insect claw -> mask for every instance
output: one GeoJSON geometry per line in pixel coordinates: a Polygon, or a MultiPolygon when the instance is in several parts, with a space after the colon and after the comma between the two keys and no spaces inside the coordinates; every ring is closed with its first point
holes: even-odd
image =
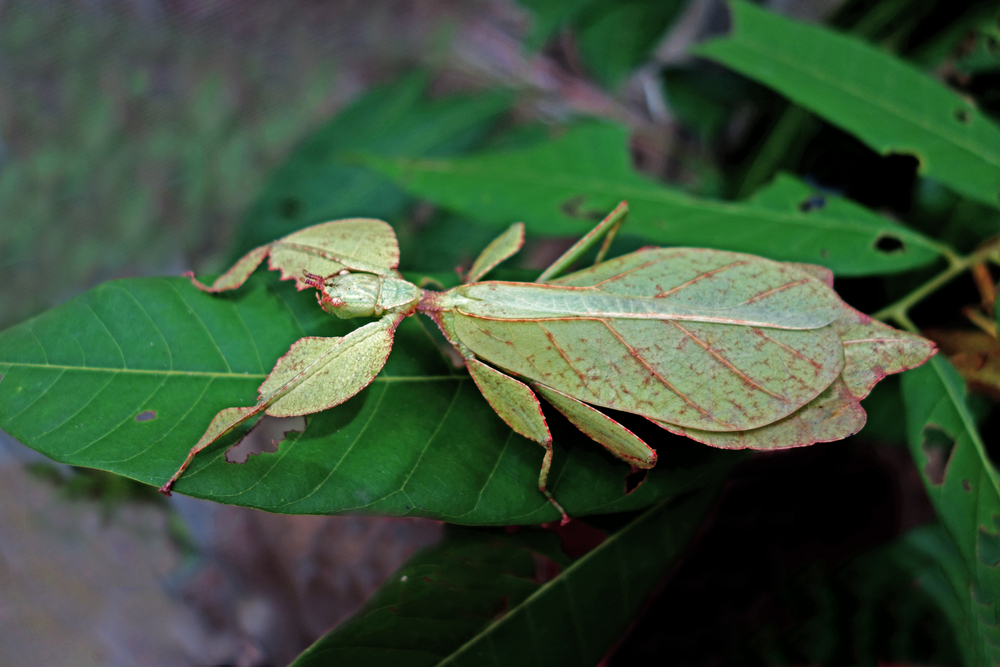
{"type": "Polygon", "coordinates": [[[301,281],[308,286],[319,290],[323,289],[325,281],[324,277],[309,272],[305,270],[303,270],[304,279],[301,281]]]}

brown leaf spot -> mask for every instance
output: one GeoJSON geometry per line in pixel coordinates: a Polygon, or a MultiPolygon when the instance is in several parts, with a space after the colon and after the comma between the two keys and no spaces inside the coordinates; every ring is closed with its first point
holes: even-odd
{"type": "Polygon", "coordinates": [[[955,109],[954,117],[959,123],[964,124],[968,124],[971,120],[971,115],[968,110],[963,108],[955,109]]]}
{"type": "Polygon", "coordinates": [[[306,421],[304,417],[293,417],[281,418],[269,417],[265,415],[257,421],[253,427],[242,439],[227,450],[225,455],[226,461],[230,463],[243,464],[253,455],[277,452],[279,444],[283,441],[288,433],[305,431],[306,421]]]}
{"type": "Polygon", "coordinates": [[[962,481],[962,485],[963,489],[967,492],[971,492],[972,488],[970,483],[968,479],[963,479],[962,481]]]}
{"type": "Polygon", "coordinates": [[[924,472],[933,485],[938,486],[944,482],[946,476],[947,468],[955,443],[954,439],[938,426],[928,424],[923,431],[924,439],[920,447],[925,456],[925,462],[924,472]]]}
{"type": "Polygon", "coordinates": [[[138,414],[135,418],[135,421],[139,422],[143,422],[153,420],[157,417],[156,410],[148,410],[138,414]]]}

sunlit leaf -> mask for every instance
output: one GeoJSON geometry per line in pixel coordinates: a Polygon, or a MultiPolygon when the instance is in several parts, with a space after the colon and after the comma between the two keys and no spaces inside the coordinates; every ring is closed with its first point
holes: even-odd
{"type": "MultiPolygon", "coordinates": [[[[115,472],[158,487],[165,482],[220,409],[254,404],[259,385],[292,343],[304,336],[343,337],[360,323],[339,320],[318,309],[314,295],[271,277],[253,278],[234,294],[205,295],[183,278],[134,279],[108,282],[30,321],[0,332],[0,427],[27,445],[56,460],[115,472]]],[[[286,513],[356,512],[400,516],[423,516],[469,524],[537,523],[557,519],[558,514],[536,487],[543,448],[513,433],[488,406],[467,374],[452,367],[428,333],[427,323],[413,316],[399,326],[388,363],[369,388],[338,407],[310,417],[305,433],[289,435],[277,452],[251,456],[245,464],[227,464],[223,452],[240,434],[225,437],[198,457],[174,490],[192,496],[286,513]]],[[[629,496],[624,489],[629,468],[568,427],[557,436],[551,488],[572,516],[634,509],[697,486],[716,465],[733,460],[694,443],[665,436],[657,443],[670,450],[671,465],[659,467],[629,496]]]]}

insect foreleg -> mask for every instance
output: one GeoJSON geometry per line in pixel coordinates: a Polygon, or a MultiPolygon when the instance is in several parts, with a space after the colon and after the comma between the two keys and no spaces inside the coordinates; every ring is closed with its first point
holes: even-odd
{"type": "Polygon", "coordinates": [[[594,245],[603,238],[604,242],[599,251],[595,263],[601,263],[612,241],[628,212],[628,204],[623,201],[605,218],[594,228],[579,240],[541,274],[535,282],[542,283],[554,278],[565,271],[594,245]]]}
{"type": "Polygon", "coordinates": [[[471,357],[466,359],[466,365],[477,386],[490,405],[511,429],[523,436],[539,443],[546,449],[539,478],[539,489],[561,513],[563,525],[569,521],[569,517],[547,488],[547,478],[553,455],[552,440],[538,399],[527,385],[471,357]]]}

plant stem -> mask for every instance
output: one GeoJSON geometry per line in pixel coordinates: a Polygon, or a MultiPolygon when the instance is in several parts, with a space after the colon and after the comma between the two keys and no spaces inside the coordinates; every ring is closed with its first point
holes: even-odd
{"type": "Polygon", "coordinates": [[[988,260],[996,262],[1000,251],[1000,237],[995,237],[984,244],[968,256],[963,257],[956,255],[953,251],[941,249],[949,264],[946,269],[902,298],[872,315],[873,319],[884,320],[894,320],[900,325],[915,334],[919,331],[906,314],[914,305],[962,273],[975,265],[988,260]]]}

